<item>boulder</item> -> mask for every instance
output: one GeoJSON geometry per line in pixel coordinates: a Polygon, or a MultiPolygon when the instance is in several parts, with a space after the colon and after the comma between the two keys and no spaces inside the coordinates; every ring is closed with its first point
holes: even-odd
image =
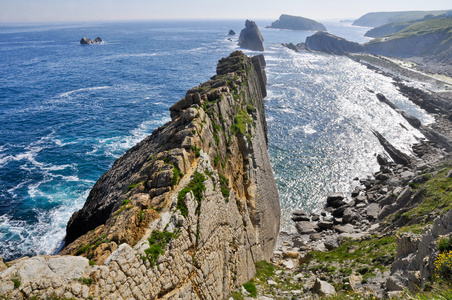
{"type": "Polygon", "coordinates": [[[324,244],[325,248],[329,250],[330,251],[339,247],[340,246],[339,239],[335,236],[329,236],[325,238],[324,244]]]}
{"type": "Polygon", "coordinates": [[[360,218],[358,213],[355,209],[351,208],[346,208],[344,211],[343,218],[343,222],[346,223],[350,223],[360,218]]]}
{"type": "Polygon", "coordinates": [[[103,42],[101,38],[99,37],[97,37],[94,41],[94,43],[102,43],[103,42]]]}
{"type": "Polygon", "coordinates": [[[245,24],[245,28],[241,31],[238,45],[242,48],[248,49],[251,50],[264,51],[263,40],[264,40],[260,32],[258,27],[254,21],[246,20],[245,24]]]}
{"type": "Polygon", "coordinates": [[[336,294],[335,288],[332,285],[325,281],[319,280],[321,279],[316,278],[315,282],[312,288],[312,291],[317,294],[321,296],[325,296],[327,297],[332,296],[336,294]]]}
{"type": "Polygon", "coordinates": [[[88,45],[93,44],[93,41],[90,39],[84,37],[80,40],[80,44],[84,45],[88,45]]]}
{"type": "Polygon", "coordinates": [[[298,209],[294,211],[292,216],[291,219],[295,222],[306,221],[310,221],[310,217],[309,216],[305,211],[298,209]]]}
{"type": "Polygon", "coordinates": [[[228,34],[229,35],[235,35],[236,33],[231,29],[228,34]]]}
{"type": "Polygon", "coordinates": [[[303,221],[299,222],[295,225],[296,229],[299,234],[304,235],[315,233],[318,231],[316,230],[318,227],[318,226],[307,221],[303,221]]]}
{"type": "Polygon", "coordinates": [[[332,229],[334,225],[335,224],[331,221],[322,220],[317,223],[317,225],[321,230],[325,230],[332,229]]]}
{"type": "Polygon", "coordinates": [[[338,193],[329,194],[327,197],[327,205],[325,206],[329,207],[338,208],[346,204],[345,200],[344,202],[345,197],[343,193],[341,192],[336,192],[338,193]]]}

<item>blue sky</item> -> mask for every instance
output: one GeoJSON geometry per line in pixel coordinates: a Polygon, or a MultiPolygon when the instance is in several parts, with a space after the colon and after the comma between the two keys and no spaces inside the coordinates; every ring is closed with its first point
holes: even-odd
{"type": "Polygon", "coordinates": [[[266,19],[270,20],[277,19],[281,13],[296,15],[319,20],[352,18],[357,18],[368,12],[383,11],[422,10],[435,10],[452,9],[452,2],[448,0],[347,0],[318,0],[314,1],[296,0],[225,0],[221,1],[211,0],[0,0],[0,22],[29,22],[70,21],[113,20],[170,19],[257,19],[266,19]]]}

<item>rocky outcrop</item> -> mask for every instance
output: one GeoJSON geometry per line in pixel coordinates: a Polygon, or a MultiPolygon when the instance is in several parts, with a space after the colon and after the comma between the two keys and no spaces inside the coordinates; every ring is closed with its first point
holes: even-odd
{"type": "Polygon", "coordinates": [[[102,39],[99,37],[97,37],[94,41],[85,37],[84,37],[80,40],[80,44],[85,45],[98,44],[102,43],[102,39]]]}
{"type": "Polygon", "coordinates": [[[327,31],[324,25],[316,21],[309,19],[297,16],[293,16],[284,14],[282,14],[279,19],[275,21],[269,26],[266,28],[284,29],[295,30],[318,31],[327,31]]]}
{"type": "Polygon", "coordinates": [[[313,35],[306,38],[306,44],[310,50],[326,52],[326,53],[342,55],[349,53],[363,52],[364,48],[359,44],[354,42],[350,42],[344,39],[325,32],[318,32],[313,35]]]}
{"type": "Polygon", "coordinates": [[[228,34],[229,35],[235,35],[236,33],[231,29],[228,34]]]}
{"type": "Polygon", "coordinates": [[[238,45],[242,48],[251,50],[264,51],[263,40],[264,40],[260,32],[258,27],[254,21],[246,20],[245,24],[245,28],[240,33],[238,45]]]}
{"type": "Polygon", "coordinates": [[[397,248],[396,259],[391,269],[391,275],[387,280],[386,284],[389,291],[398,291],[403,290],[408,287],[410,291],[414,292],[422,288],[425,283],[434,275],[435,269],[434,263],[439,253],[438,247],[438,243],[441,237],[445,237],[449,238],[452,231],[452,209],[448,213],[441,217],[436,218],[433,223],[423,235],[417,235],[410,233],[404,234],[397,237],[397,248]]]}
{"type": "Polygon", "coordinates": [[[53,294],[68,298],[87,299],[91,297],[102,299],[134,298],[139,299],[222,299],[227,297],[235,286],[242,284],[255,275],[255,262],[271,258],[279,230],[280,207],[277,190],[267,151],[267,130],[263,99],[266,94],[266,78],[259,57],[249,58],[238,51],[219,61],[216,77],[186,92],[186,96],[170,108],[172,120],[131,149],[114,163],[113,167],[102,176],[93,188],[84,207],[71,218],[67,230],[67,247],[59,254],[71,254],[77,256],[37,257],[13,265],[0,275],[1,294],[13,298],[22,299],[34,294],[46,296],[53,294]],[[61,265],[78,264],[80,272],[73,276],[65,275],[61,265]],[[38,268],[46,270],[31,277],[24,274],[38,268]],[[20,287],[14,287],[15,277],[22,278],[20,287]],[[64,264],[52,263],[59,258],[66,260],[64,264]]]}

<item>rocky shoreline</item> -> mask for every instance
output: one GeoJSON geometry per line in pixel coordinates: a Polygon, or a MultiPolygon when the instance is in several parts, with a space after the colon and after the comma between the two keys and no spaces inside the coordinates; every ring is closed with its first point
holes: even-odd
{"type": "MultiPolygon", "coordinates": [[[[375,155],[381,169],[367,178],[355,178],[360,182],[350,196],[340,192],[329,195],[320,214],[309,213],[301,209],[293,210],[292,219],[295,223],[296,232],[281,232],[272,262],[277,267],[268,278],[255,278],[259,299],[315,299],[319,297],[326,297],[343,292],[353,293],[365,297],[406,297],[407,290],[415,292],[427,285],[434,270],[433,263],[438,253],[434,251],[439,236],[438,232],[448,232],[443,227],[452,226],[448,220],[452,217],[445,215],[446,221],[439,221],[442,214],[436,211],[410,219],[405,217],[422,202],[425,191],[422,187],[429,179],[447,171],[446,177],[452,174],[450,162],[452,158],[450,152],[452,133],[450,129],[452,125],[449,108],[451,97],[446,93],[428,92],[406,85],[395,72],[385,72],[369,62],[359,61],[367,66],[394,79],[394,83],[403,95],[434,115],[437,122],[424,127],[418,120],[402,111],[381,94],[375,95],[380,101],[384,102],[400,113],[424,133],[433,131],[428,140],[421,140],[411,147],[415,155],[409,157],[400,152],[382,137],[380,141],[386,150],[385,154],[375,155]],[[436,223],[430,231],[428,226],[423,229],[428,238],[410,233],[405,234],[406,228],[416,227],[415,231],[419,231],[418,224],[429,224],[436,223]],[[439,135],[445,140],[433,138],[439,135]],[[417,250],[423,247],[424,251],[417,250]]],[[[290,44],[284,46],[295,51],[302,50],[297,46],[290,44]]],[[[250,295],[243,288],[241,294],[250,295]]]]}

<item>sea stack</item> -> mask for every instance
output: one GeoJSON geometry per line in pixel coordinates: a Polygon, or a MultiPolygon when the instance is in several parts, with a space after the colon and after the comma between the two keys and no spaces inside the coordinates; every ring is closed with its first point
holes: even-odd
{"type": "Polygon", "coordinates": [[[318,31],[327,31],[324,25],[316,21],[309,19],[297,16],[293,16],[284,14],[282,14],[279,19],[274,22],[269,26],[266,27],[269,28],[284,29],[295,30],[318,31]]]}
{"type": "Polygon", "coordinates": [[[235,31],[234,31],[231,29],[228,34],[229,35],[235,35],[236,34],[235,31]]]}
{"type": "Polygon", "coordinates": [[[258,27],[254,21],[246,20],[245,24],[245,28],[241,31],[238,45],[242,48],[251,50],[264,51],[263,40],[264,40],[260,32],[258,27]]]}

